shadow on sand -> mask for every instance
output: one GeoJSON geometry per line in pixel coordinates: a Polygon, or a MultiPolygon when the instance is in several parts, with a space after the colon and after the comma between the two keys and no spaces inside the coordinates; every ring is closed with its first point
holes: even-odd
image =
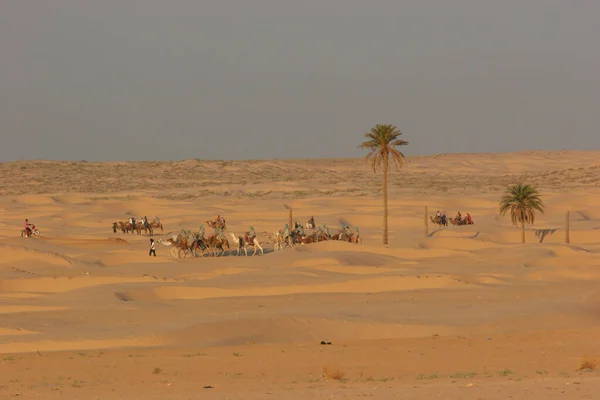
{"type": "Polygon", "coordinates": [[[536,229],[535,232],[536,237],[539,239],[539,243],[543,243],[547,235],[551,235],[555,233],[558,230],[556,229],[536,229]]]}

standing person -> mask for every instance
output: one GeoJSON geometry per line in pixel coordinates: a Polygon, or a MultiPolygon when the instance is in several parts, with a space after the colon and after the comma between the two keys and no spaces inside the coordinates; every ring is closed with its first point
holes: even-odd
{"type": "Polygon", "coordinates": [[[156,257],[156,250],[154,239],[151,238],[150,241],[150,245],[149,256],[155,255],[154,256],[156,257]]]}

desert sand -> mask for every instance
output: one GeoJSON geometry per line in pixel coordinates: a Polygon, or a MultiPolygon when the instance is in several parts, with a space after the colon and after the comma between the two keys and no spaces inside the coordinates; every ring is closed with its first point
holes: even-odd
{"type": "Polygon", "coordinates": [[[600,151],[532,152],[505,154],[458,154],[408,158],[405,168],[390,176],[390,244],[381,245],[382,207],[379,179],[361,159],[321,160],[130,162],[106,163],[31,161],[0,164],[0,398],[43,399],[285,399],[370,397],[380,399],[600,399],[600,375],[594,359],[600,360],[600,292],[600,151]],[[166,232],[195,229],[218,214],[226,216],[228,229],[239,235],[253,225],[257,232],[280,230],[289,219],[284,203],[292,207],[295,221],[304,222],[311,216],[335,230],[342,220],[360,228],[363,244],[328,241],[276,251],[266,243],[264,255],[174,260],[167,246],[158,245],[156,257],[148,257],[149,237],[112,232],[112,222],[135,216],[161,217],[166,232]],[[538,185],[547,209],[527,230],[527,244],[520,244],[520,231],[497,212],[500,197],[507,185],[521,181],[538,185]],[[425,205],[432,216],[437,210],[472,214],[475,225],[424,228],[425,205]],[[42,231],[40,236],[24,240],[19,234],[26,217],[42,231]],[[565,243],[565,212],[570,211],[570,244],[565,243]]]}

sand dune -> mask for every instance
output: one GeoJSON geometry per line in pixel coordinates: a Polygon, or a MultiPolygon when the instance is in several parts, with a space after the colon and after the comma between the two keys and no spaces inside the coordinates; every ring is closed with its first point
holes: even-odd
{"type": "Polygon", "coordinates": [[[183,161],[136,163],[105,163],[26,161],[0,164],[0,354],[0,397],[35,398],[189,398],[202,393],[203,398],[284,398],[330,396],[348,398],[363,394],[376,398],[396,398],[399,392],[407,398],[438,397],[443,394],[497,398],[515,388],[528,388],[529,398],[547,400],[550,390],[536,392],[535,385],[555,385],[569,379],[582,389],[597,373],[578,371],[584,358],[600,357],[597,283],[600,278],[600,169],[598,152],[533,152],[506,154],[460,154],[410,158],[401,173],[390,175],[390,245],[382,246],[380,181],[362,160],[183,161]],[[335,233],[343,220],[360,228],[363,245],[331,241],[277,250],[259,233],[265,255],[173,259],[168,246],[158,245],[156,258],[148,256],[149,235],[112,233],[112,221],[160,215],[165,232],[156,232],[155,240],[184,229],[195,230],[218,214],[226,216],[228,230],[240,235],[254,225],[257,232],[280,230],[289,220],[285,204],[292,208],[294,220],[304,223],[311,216],[335,233]],[[526,245],[520,244],[520,229],[498,214],[498,201],[506,185],[524,180],[539,186],[547,209],[526,232],[526,245]],[[424,227],[425,206],[429,212],[472,213],[475,226],[424,227]],[[18,235],[27,217],[43,232],[39,238],[23,239],[18,235]],[[570,211],[570,244],[565,243],[565,211],[570,211]],[[332,379],[324,369],[340,369],[345,378],[332,379]],[[25,193],[22,182],[37,180],[25,193]]]}
{"type": "Polygon", "coordinates": [[[350,341],[376,339],[407,338],[430,336],[435,334],[452,335],[456,333],[457,329],[435,326],[426,326],[399,324],[360,323],[343,320],[317,318],[287,317],[282,318],[259,320],[253,319],[211,323],[188,327],[180,331],[173,332],[165,336],[163,340],[180,346],[195,345],[200,341],[213,346],[223,346],[242,345],[252,342],[273,343],[293,341],[298,343],[313,342],[319,342],[323,340],[334,340],[350,341]]]}
{"type": "Polygon", "coordinates": [[[113,284],[118,283],[147,282],[151,282],[153,278],[147,277],[130,277],[108,276],[84,276],[52,278],[34,278],[14,280],[8,280],[0,281],[0,291],[26,292],[45,293],[57,293],[79,289],[92,286],[113,284]]]}
{"type": "Polygon", "coordinates": [[[274,287],[231,289],[225,289],[205,287],[164,287],[152,290],[159,298],[172,300],[176,299],[180,300],[191,299],[195,300],[219,297],[243,297],[266,296],[276,296],[302,293],[373,293],[389,291],[414,290],[439,288],[454,285],[455,281],[447,277],[432,277],[426,276],[422,278],[418,277],[392,277],[364,279],[341,283],[318,285],[311,285],[304,287],[298,285],[274,287]]]}

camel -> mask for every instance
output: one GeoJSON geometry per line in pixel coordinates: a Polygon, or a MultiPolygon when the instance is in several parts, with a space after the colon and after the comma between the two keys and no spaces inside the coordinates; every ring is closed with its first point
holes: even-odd
{"type": "Polygon", "coordinates": [[[230,247],[229,242],[226,238],[222,238],[212,235],[204,240],[205,243],[212,251],[213,258],[216,254],[216,250],[218,249],[222,250],[220,256],[224,255],[227,250],[231,256],[232,251],[230,247]]]}
{"type": "Polygon", "coordinates": [[[241,253],[242,248],[247,257],[247,247],[250,246],[254,247],[253,257],[259,249],[262,255],[264,255],[264,251],[257,238],[255,237],[249,239],[249,232],[246,232],[243,237],[237,237],[234,232],[230,232],[229,234],[232,238],[235,243],[238,243],[238,249],[237,251],[238,257],[241,253]]]}
{"type": "Polygon", "coordinates": [[[454,226],[459,225],[459,226],[464,225],[469,225],[474,223],[470,222],[467,216],[461,218],[457,216],[454,218],[450,218],[449,220],[454,226]]]}
{"type": "Polygon", "coordinates": [[[302,237],[299,233],[296,233],[292,234],[294,241],[301,244],[302,245],[308,244],[316,242],[316,235],[314,234],[303,236],[302,237]]]}
{"type": "Polygon", "coordinates": [[[191,246],[190,245],[190,250],[194,256],[194,257],[198,257],[197,252],[198,248],[202,250],[202,256],[204,256],[204,252],[206,252],[207,251],[209,256],[211,255],[209,247],[206,242],[206,239],[197,237],[199,238],[193,240],[191,246]]]}
{"type": "Polygon", "coordinates": [[[340,230],[337,235],[334,236],[335,237],[337,236],[337,240],[345,241],[348,242],[353,243],[353,238],[354,234],[352,233],[350,233],[350,234],[342,230],[340,230]]]}
{"type": "Polygon", "coordinates": [[[318,242],[323,241],[330,240],[333,238],[325,232],[320,230],[315,233],[317,241],[318,242]]]}
{"type": "Polygon", "coordinates": [[[136,224],[137,225],[133,225],[129,222],[125,223],[124,224],[125,232],[127,233],[131,232],[132,233],[136,232],[140,235],[141,235],[141,231],[140,227],[136,224]]]}
{"type": "Polygon", "coordinates": [[[447,220],[446,218],[446,222],[444,225],[444,220],[442,217],[438,216],[435,217],[435,218],[432,216],[430,216],[430,220],[435,226],[439,225],[440,226],[448,226],[447,220]]]}
{"type": "Polygon", "coordinates": [[[362,238],[361,238],[359,233],[352,232],[348,233],[347,231],[340,230],[340,231],[337,236],[339,236],[337,240],[341,240],[349,242],[355,244],[362,244],[362,238]]]}
{"type": "Polygon", "coordinates": [[[122,222],[123,221],[119,221],[117,222],[113,222],[112,227],[114,233],[117,233],[118,230],[122,232],[123,233],[127,233],[126,223],[122,222]]]}
{"type": "Polygon", "coordinates": [[[153,230],[151,225],[149,223],[148,226],[144,225],[142,222],[138,222],[136,225],[136,230],[138,230],[140,234],[143,229],[146,234],[148,234],[149,232],[150,236],[153,236],[153,230]]]}
{"type": "Polygon", "coordinates": [[[156,220],[152,220],[154,221],[149,222],[150,227],[154,229],[156,229],[160,228],[160,231],[163,232],[163,226],[161,222],[155,219],[156,220]]]}
{"type": "Polygon", "coordinates": [[[118,229],[121,230],[122,233],[127,233],[126,224],[124,222],[120,221],[116,224],[118,224],[118,229]]]}
{"type": "Polygon", "coordinates": [[[216,221],[210,221],[208,220],[204,222],[212,228],[215,229],[215,228],[219,228],[223,230],[226,230],[226,225],[225,223],[221,224],[220,222],[216,221]]]}
{"type": "Polygon", "coordinates": [[[262,232],[261,232],[267,239],[270,242],[274,245],[274,251],[282,250],[284,247],[284,242],[283,237],[281,232],[277,231],[273,232],[272,234],[265,231],[264,231],[262,232]]]}
{"type": "Polygon", "coordinates": [[[358,244],[362,244],[362,236],[361,238],[360,234],[356,233],[351,236],[351,243],[358,244]]]}
{"type": "Polygon", "coordinates": [[[159,244],[163,244],[167,246],[172,246],[171,253],[175,258],[184,258],[187,254],[190,247],[188,243],[188,237],[182,237],[180,235],[174,238],[170,238],[165,241],[161,239],[157,240],[159,244]],[[180,256],[183,251],[183,257],[180,256]]]}

